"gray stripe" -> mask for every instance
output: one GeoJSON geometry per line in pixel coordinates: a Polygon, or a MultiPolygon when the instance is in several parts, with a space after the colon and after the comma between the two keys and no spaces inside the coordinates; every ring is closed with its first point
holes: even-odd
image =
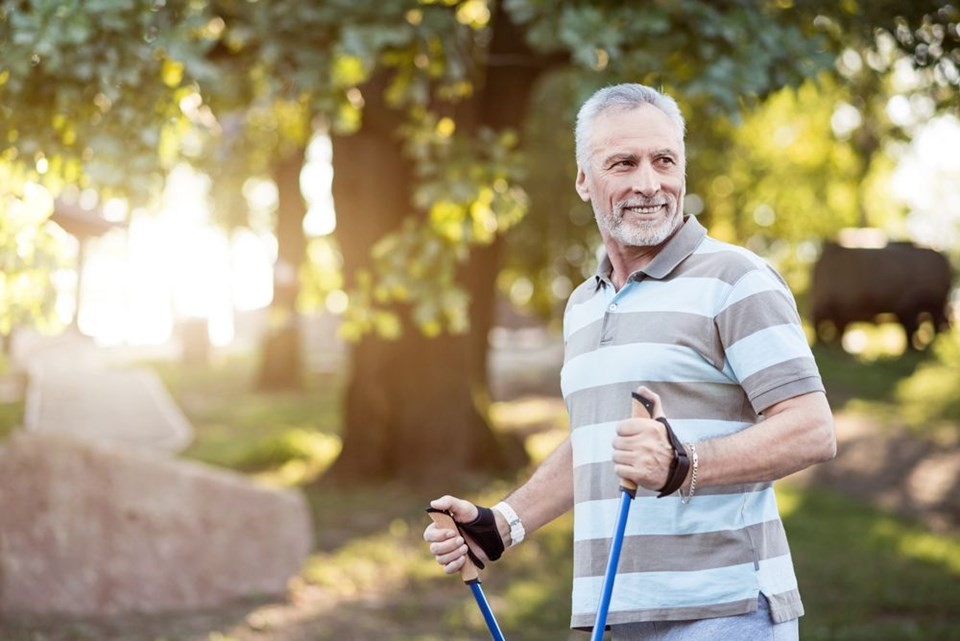
{"type": "Polygon", "coordinates": [[[581,328],[568,337],[564,347],[564,363],[578,355],[596,350],[599,346],[600,336],[602,329],[602,317],[581,328]]]}
{"type": "Polygon", "coordinates": [[[571,428],[603,422],[621,420],[629,417],[631,412],[631,392],[639,385],[644,384],[661,397],[670,419],[702,419],[754,423],[758,419],[742,389],[736,384],[727,384],[692,382],[629,381],[579,390],[568,395],[565,399],[570,417],[571,428]]]}
{"type": "Polygon", "coordinates": [[[770,604],[771,616],[775,623],[781,623],[795,619],[804,615],[804,609],[798,589],[794,589],[786,592],[774,594],[765,594],[770,604]]]}
{"type": "Polygon", "coordinates": [[[768,290],[756,293],[732,304],[718,313],[716,318],[721,340],[727,347],[756,332],[773,326],[789,324],[799,325],[800,321],[791,299],[787,298],[784,292],[768,290]]]}
{"type": "Polygon", "coordinates": [[[749,392],[751,405],[759,413],[781,401],[811,392],[824,392],[825,390],[814,359],[804,357],[786,361],[764,369],[743,380],[743,388],[749,392]]]}
{"type": "Polygon", "coordinates": [[[691,277],[717,279],[733,287],[746,273],[757,271],[759,266],[748,258],[734,251],[711,251],[695,253],[682,262],[678,269],[671,274],[671,278],[691,277]]]}
{"type": "Polygon", "coordinates": [[[646,267],[638,271],[656,279],[663,279],[676,269],[699,247],[706,235],[706,230],[695,217],[686,217],[682,226],[676,234],[661,250],[646,267]]]}
{"type": "MultiPolygon", "coordinates": [[[[581,465],[573,469],[575,494],[574,501],[578,503],[586,501],[615,499],[620,497],[619,480],[615,473],[613,463],[608,461],[581,465]]],[[[773,484],[768,483],[736,484],[707,487],[699,487],[696,492],[697,496],[718,495],[734,495],[749,492],[759,492],[769,488],[773,484]]],[[[635,496],[640,497],[655,497],[659,492],[639,487],[635,496]]],[[[673,500],[666,497],[664,500],[673,500]]]]}
{"type": "MultiPolygon", "coordinates": [[[[609,625],[615,625],[648,621],[660,621],[689,620],[746,614],[756,609],[757,598],[700,606],[689,606],[674,608],[654,608],[642,610],[619,611],[610,613],[607,620],[609,625]]],[[[591,630],[595,620],[595,614],[575,614],[571,619],[571,628],[579,630],[591,630]]]]}
{"type": "Polygon", "coordinates": [[[601,331],[613,339],[604,343],[604,347],[640,343],[649,343],[675,345],[692,349],[717,370],[722,370],[724,363],[723,347],[718,338],[716,329],[710,317],[684,312],[658,312],[609,313],[603,322],[598,320],[580,329],[569,338],[565,347],[565,362],[575,356],[596,350],[599,345],[601,331]]]}
{"type": "MultiPolygon", "coordinates": [[[[728,530],[682,535],[637,535],[624,538],[619,567],[620,573],[697,571],[752,563],[789,554],[786,536],[780,518],[734,530],[728,530]],[[757,542],[756,550],[753,541],[757,542]]],[[[603,577],[611,544],[611,540],[588,540],[575,543],[574,557],[577,561],[574,567],[574,578],[603,577]]]]}
{"type": "Polygon", "coordinates": [[[595,276],[591,276],[578,285],[568,298],[566,305],[567,311],[574,306],[581,304],[591,299],[595,294],[599,286],[595,276]]]}
{"type": "Polygon", "coordinates": [[[565,362],[580,354],[596,350],[600,345],[601,332],[613,339],[603,345],[626,345],[640,342],[675,345],[692,348],[717,370],[722,370],[725,362],[724,345],[730,345],[758,331],[774,326],[788,324],[800,324],[797,314],[781,292],[765,291],[735,303],[719,313],[715,319],[687,312],[675,311],[606,313],[593,322],[579,329],[568,338],[565,348],[565,362]]]}
{"type": "MultiPolygon", "coordinates": [[[[619,480],[614,472],[614,467],[611,461],[581,465],[573,469],[574,480],[574,503],[580,503],[584,501],[614,499],[620,497],[619,480]]],[[[657,493],[638,487],[636,497],[655,496],[657,493]]]]}

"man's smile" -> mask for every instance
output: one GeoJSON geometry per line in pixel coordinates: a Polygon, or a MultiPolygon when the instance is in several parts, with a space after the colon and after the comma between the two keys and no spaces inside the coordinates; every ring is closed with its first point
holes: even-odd
{"type": "Polygon", "coordinates": [[[648,215],[657,213],[665,206],[665,202],[660,204],[652,205],[642,205],[624,206],[621,210],[644,215],[648,215]]]}
{"type": "Polygon", "coordinates": [[[669,202],[638,203],[622,202],[615,205],[614,211],[616,219],[621,220],[628,216],[639,218],[646,218],[658,216],[669,206],[669,202]]]}

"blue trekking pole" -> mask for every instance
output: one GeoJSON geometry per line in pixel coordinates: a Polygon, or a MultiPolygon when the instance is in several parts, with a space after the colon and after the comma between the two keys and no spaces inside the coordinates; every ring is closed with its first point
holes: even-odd
{"type": "MultiPolygon", "coordinates": [[[[481,612],[491,635],[494,641],[505,641],[504,637],[489,605],[482,589],[477,567],[468,556],[460,572],[461,578],[470,588],[481,612]]],[[[441,528],[459,531],[457,524],[449,513],[429,507],[427,511],[430,517],[437,526],[441,528]]]]}
{"type": "MultiPolygon", "coordinates": [[[[621,497],[616,524],[604,577],[600,601],[590,641],[601,641],[606,628],[606,622],[610,604],[627,522],[631,504],[636,495],[637,485],[625,479],[621,479],[620,487],[621,497]]],[[[652,418],[653,402],[638,393],[633,393],[631,418],[652,418]]]]}

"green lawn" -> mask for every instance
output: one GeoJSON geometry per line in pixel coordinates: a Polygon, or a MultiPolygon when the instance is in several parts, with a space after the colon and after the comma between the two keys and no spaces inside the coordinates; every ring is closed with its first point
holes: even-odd
{"type": "Polygon", "coordinates": [[[339,438],[341,377],[321,374],[306,375],[303,390],[287,392],[257,392],[253,386],[255,361],[251,356],[235,356],[216,360],[208,367],[186,367],[168,361],[151,364],[196,428],[195,440],[184,455],[201,461],[267,477],[285,485],[304,483],[318,476],[339,454],[340,446],[339,438]]]}
{"type": "Polygon", "coordinates": [[[22,381],[18,375],[13,373],[6,356],[0,353],[0,388],[4,389],[0,399],[0,442],[7,438],[12,431],[23,423],[25,402],[22,396],[22,381]]]}
{"type": "MultiPolygon", "coordinates": [[[[185,369],[175,364],[154,364],[196,428],[196,440],[185,455],[209,463],[234,468],[266,482],[302,488],[314,512],[316,549],[291,587],[288,601],[208,613],[133,618],[103,622],[6,621],[0,624],[0,639],[32,641],[337,641],[463,641],[489,638],[469,591],[457,578],[444,576],[428,554],[421,537],[428,520],[423,511],[432,493],[395,483],[375,487],[337,488],[323,482],[322,472],[339,450],[341,376],[309,375],[302,391],[285,393],[252,392],[254,358],[230,358],[206,368],[185,369]]],[[[835,493],[780,484],[779,497],[807,612],[800,625],[803,640],[960,640],[960,537],[931,534],[919,526],[835,493]]],[[[572,518],[568,515],[538,532],[484,573],[484,588],[510,641],[560,641],[587,637],[568,630],[571,560],[572,518]]],[[[933,353],[866,359],[850,357],[836,350],[818,350],[818,357],[836,409],[901,419],[897,393],[919,372],[949,372],[952,365],[933,353]]],[[[554,429],[532,435],[528,449],[536,459],[564,435],[564,420],[554,405],[518,401],[495,405],[492,415],[504,424],[555,423],[554,429]]],[[[513,478],[491,478],[479,485],[453,489],[481,503],[493,503],[526,474],[513,478]]]]}
{"type": "MultiPolygon", "coordinates": [[[[960,640],[960,611],[957,607],[960,581],[960,538],[932,535],[915,525],[830,492],[784,487],[779,494],[808,614],[800,621],[803,640],[960,640]]],[[[318,588],[340,604],[335,613],[317,622],[316,640],[344,638],[356,618],[363,619],[356,639],[377,639],[375,628],[391,630],[391,640],[486,639],[485,629],[468,590],[456,578],[443,576],[426,553],[420,535],[428,520],[419,511],[425,502],[394,487],[383,494],[360,491],[334,494],[318,486],[307,489],[317,506],[318,527],[340,520],[341,536],[321,535],[322,545],[303,572],[303,589],[318,588]]],[[[539,532],[484,573],[484,587],[508,639],[538,641],[587,638],[568,631],[572,522],[568,515],[539,532]]],[[[507,488],[507,482],[495,480],[487,491],[472,495],[476,501],[491,503],[507,488]]]]}
{"type": "Polygon", "coordinates": [[[922,352],[883,349],[884,339],[892,331],[890,327],[871,328],[861,325],[859,330],[868,336],[872,347],[855,356],[846,353],[838,347],[816,347],[815,354],[834,410],[844,410],[868,415],[882,421],[908,425],[921,434],[948,431],[955,437],[960,436],[960,373],[960,329],[939,335],[928,349],[922,352]]]}
{"type": "MultiPolygon", "coordinates": [[[[807,611],[801,625],[803,639],[867,640],[960,639],[960,538],[929,534],[918,526],[829,491],[783,486],[779,493],[807,611]]],[[[306,593],[318,589],[341,605],[317,622],[312,639],[378,638],[376,630],[391,630],[389,638],[401,641],[486,638],[485,628],[468,591],[457,579],[443,576],[430,559],[420,537],[427,520],[421,511],[430,497],[399,486],[345,490],[326,487],[321,481],[301,484],[315,510],[318,545],[297,586],[306,593]]],[[[229,364],[225,369],[179,375],[172,369],[163,373],[178,397],[204,400],[184,403],[198,431],[198,442],[187,454],[221,464],[233,460],[240,469],[254,469],[265,479],[276,481],[284,475],[272,474],[292,460],[311,460],[308,447],[275,448],[276,458],[263,455],[267,443],[280,443],[294,434],[315,434],[336,441],[338,380],[314,379],[301,394],[253,394],[230,386],[247,384],[250,362],[229,364]]],[[[572,522],[569,516],[544,529],[486,573],[485,588],[508,638],[544,641],[568,638],[572,522]]],[[[890,396],[903,379],[936,362],[929,353],[881,360],[869,365],[841,353],[821,354],[821,368],[837,396],[861,411],[890,409],[890,396]]],[[[491,479],[487,486],[471,495],[477,501],[493,503],[512,485],[512,479],[491,479]]],[[[334,447],[313,463],[311,479],[329,462],[334,447]]],[[[563,435],[560,424],[553,432],[536,436],[549,442],[563,435]]],[[[223,632],[245,640],[244,626],[223,632]]],[[[493,415],[510,416],[511,404],[504,404],[493,415]]]]}
{"type": "Polygon", "coordinates": [[[786,487],[779,494],[807,614],[801,621],[801,637],[806,640],[907,640],[960,639],[960,538],[934,535],[915,525],[831,492],[786,487]]]}
{"type": "Polygon", "coordinates": [[[24,409],[24,403],[20,401],[12,402],[0,402],[0,441],[4,440],[16,428],[22,425],[24,409]]]}

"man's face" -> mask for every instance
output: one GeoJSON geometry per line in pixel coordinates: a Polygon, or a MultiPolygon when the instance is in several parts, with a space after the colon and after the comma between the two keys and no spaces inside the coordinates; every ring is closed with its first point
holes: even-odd
{"type": "Polygon", "coordinates": [[[611,110],[599,115],[595,121],[589,142],[589,154],[586,166],[579,168],[576,187],[583,200],[591,202],[601,234],[622,246],[641,247],[658,245],[666,240],[682,223],[682,205],[685,188],[685,157],[680,132],[667,115],[653,105],[645,104],[629,110],[611,110]]]}

